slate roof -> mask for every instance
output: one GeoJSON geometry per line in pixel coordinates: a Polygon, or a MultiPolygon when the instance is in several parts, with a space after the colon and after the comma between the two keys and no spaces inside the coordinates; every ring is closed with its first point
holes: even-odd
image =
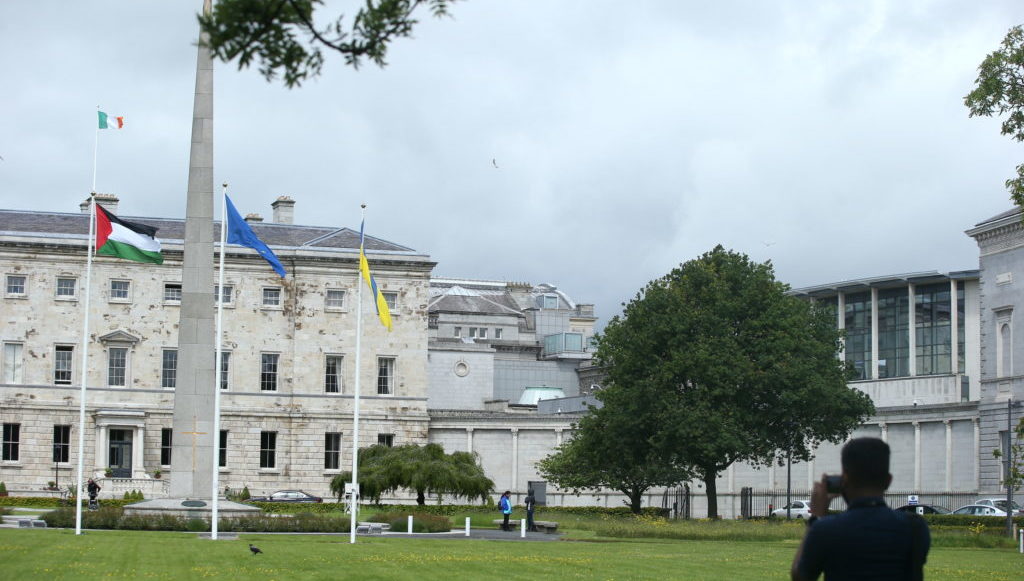
{"type": "MultiPolygon", "coordinates": [[[[270,246],[331,248],[357,250],[359,246],[359,231],[344,227],[340,228],[269,223],[249,223],[258,237],[270,246]]],[[[19,210],[0,210],[0,232],[7,234],[42,235],[60,235],[78,237],[87,237],[89,225],[89,214],[73,213],[38,212],[19,210]]],[[[174,219],[122,216],[118,215],[123,219],[148,225],[158,228],[157,238],[163,241],[183,241],[185,224],[184,219],[174,219]]],[[[408,253],[416,251],[411,248],[366,235],[365,246],[367,251],[408,253]]],[[[214,240],[220,240],[220,221],[214,221],[214,240]]]]}
{"type": "Polygon", "coordinates": [[[500,294],[489,291],[486,296],[479,292],[455,285],[442,290],[440,294],[431,297],[428,307],[428,312],[451,312],[479,314],[524,316],[513,298],[506,292],[500,294]]]}

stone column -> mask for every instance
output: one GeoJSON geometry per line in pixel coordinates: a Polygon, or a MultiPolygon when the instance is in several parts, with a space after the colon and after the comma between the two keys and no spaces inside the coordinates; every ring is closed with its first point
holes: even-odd
{"type": "MultiPolygon", "coordinates": [[[[958,329],[959,321],[958,304],[957,281],[950,279],[950,313],[951,335],[951,370],[953,375],[956,376],[960,374],[958,353],[959,351],[959,338],[958,329]]],[[[955,387],[959,390],[959,384],[955,387]]]]}
{"type": "Polygon", "coordinates": [[[952,443],[952,422],[948,419],[943,420],[945,428],[945,442],[946,446],[945,455],[945,492],[952,492],[952,458],[953,454],[952,443]]]}
{"type": "Polygon", "coordinates": [[[921,486],[921,426],[919,421],[914,421],[912,424],[914,428],[914,489],[915,493],[920,492],[921,486]]]}
{"type": "Polygon", "coordinates": [[[888,424],[882,421],[879,425],[881,433],[880,434],[880,439],[887,443],[888,441],[888,424]]]}
{"type": "Polygon", "coordinates": [[[518,444],[519,428],[511,428],[512,443],[511,466],[511,485],[509,490],[513,491],[517,490],[516,487],[518,480],[518,444]]]}
{"type": "Polygon", "coordinates": [[[474,428],[468,427],[466,428],[467,442],[467,450],[471,455],[473,452],[473,442],[474,428]]]}
{"type": "Polygon", "coordinates": [[[558,428],[554,430],[556,438],[556,446],[558,446],[562,445],[563,441],[563,431],[565,431],[561,428],[558,428]]]}
{"type": "Polygon", "coordinates": [[[978,416],[977,417],[972,418],[974,437],[974,452],[973,456],[974,468],[974,485],[976,492],[980,487],[980,424],[978,416]]]}
{"type": "MultiPolygon", "coordinates": [[[[211,498],[213,455],[216,451],[213,423],[214,393],[216,378],[214,367],[215,331],[213,285],[213,196],[214,192],[213,153],[213,64],[211,52],[202,45],[202,35],[198,49],[186,208],[178,348],[178,375],[174,398],[172,463],[170,494],[172,498],[211,498]]],[[[204,13],[211,11],[211,0],[204,0],[204,13]]]]}

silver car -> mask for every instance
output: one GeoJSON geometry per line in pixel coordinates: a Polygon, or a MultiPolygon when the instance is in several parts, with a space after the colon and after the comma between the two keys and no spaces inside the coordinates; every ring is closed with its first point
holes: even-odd
{"type": "Polygon", "coordinates": [[[788,509],[791,518],[804,519],[810,517],[810,501],[805,499],[801,500],[793,500],[787,505],[781,508],[773,510],[771,514],[772,517],[786,518],[788,509]]]}

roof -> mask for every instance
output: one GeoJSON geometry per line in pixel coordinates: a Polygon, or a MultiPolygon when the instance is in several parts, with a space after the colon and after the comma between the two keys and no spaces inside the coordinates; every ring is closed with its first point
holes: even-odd
{"type": "Polygon", "coordinates": [[[890,275],[849,280],[815,286],[792,289],[789,294],[800,296],[828,296],[843,292],[854,292],[867,290],[873,288],[887,288],[901,286],[908,284],[926,284],[954,280],[967,280],[978,279],[980,275],[980,270],[965,270],[942,273],[935,271],[930,271],[890,275]]]}
{"type": "Polygon", "coordinates": [[[475,291],[458,286],[453,286],[446,289],[438,295],[432,297],[428,305],[428,312],[446,312],[497,315],[523,316],[509,293],[483,295],[475,291]]]}
{"type": "MultiPolygon", "coordinates": [[[[344,227],[326,227],[257,222],[249,224],[256,235],[269,246],[331,248],[357,250],[359,246],[359,231],[344,227]]],[[[18,235],[55,235],[65,237],[86,237],[89,229],[89,215],[81,213],[61,213],[18,210],[0,210],[0,233],[18,235]]],[[[184,241],[185,220],[160,218],[117,216],[126,220],[152,226],[158,229],[157,238],[163,241],[184,241]]],[[[398,244],[366,235],[365,246],[366,251],[409,253],[415,250],[398,244]]],[[[220,222],[214,220],[214,240],[220,240],[220,222]]]]}

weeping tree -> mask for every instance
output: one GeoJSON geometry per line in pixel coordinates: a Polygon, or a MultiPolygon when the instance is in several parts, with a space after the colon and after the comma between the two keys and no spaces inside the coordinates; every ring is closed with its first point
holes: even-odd
{"type": "MultiPolygon", "coordinates": [[[[424,505],[428,494],[437,495],[439,503],[444,494],[471,501],[476,499],[485,500],[494,488],[494,483],[485,474],[475,454],[466,452],[446,453],[440,444],[429,444],[421,446],[411,444],[394,447],[376,445],[359,450],[359,483],[362,496],[379,504],[381,495],[403,489],[415,492],[418,505],[424,505]]],[[[330,485],[331,491],[341,500],[344,495],[345,484],[351,481],[351,472],[344,472],[334,477],[330,485]]]]}

